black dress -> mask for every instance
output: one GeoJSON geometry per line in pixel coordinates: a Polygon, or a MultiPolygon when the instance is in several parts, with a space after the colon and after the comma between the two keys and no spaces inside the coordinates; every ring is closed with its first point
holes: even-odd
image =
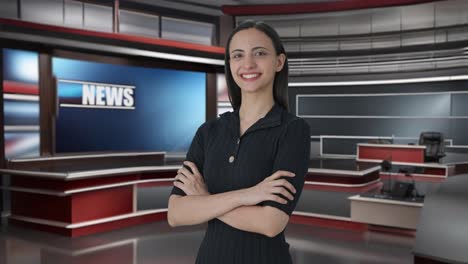
{"type": "MultiPolygon", "coordinates": [[[[260,119],[254,124],[240,137],[240,125],[238,111],[225,113],[218,119],[204,123],[197,131],[187,154],[187,160],[194,162],[202,174],[210,194],[216,194],[254,186],[279,169],[295,172],[296,176],[292,178],[287,178],[295,187],[297,192],[294,196],[294,200],[289,202],[285,205],[270,201],[261,202],[260,206],[271,206],[279,209],[290,215],[294,209],[300,196],[304,183],[304,179],[307,172],[310,152],[310,129],[305,121],[289,113],[279,105],[275,104],[265,117],[260,119]]],[[[289,252],[289,245],[285,240],[284,231],[272,238],[259,234],[240,230],[232,227],[217,219],[209,220],[207,231],[199,249],[196,263],[203,264],[275,264],[287,264],[292,262],[289,252]]],[[[175,186],[170,194],[185,195],[183,191],[175,186]]]]}

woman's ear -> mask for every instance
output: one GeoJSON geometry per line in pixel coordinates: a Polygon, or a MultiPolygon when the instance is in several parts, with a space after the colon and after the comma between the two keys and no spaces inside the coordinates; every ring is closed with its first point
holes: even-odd
{"type": "Polygon", "coordinates": [[[282,53],[277,56],[277,63],[276,72],[279,72],[283,69],[285,61],[286,61],[286,55],[283,53],[282,53]]]}

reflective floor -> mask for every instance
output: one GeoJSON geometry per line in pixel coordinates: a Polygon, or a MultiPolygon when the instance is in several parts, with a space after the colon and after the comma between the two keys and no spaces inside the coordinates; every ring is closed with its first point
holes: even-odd
{"type": "MultiPolygon", "coordinates": [[[[3,225],[0,235],[0,263],[11,264],[61,263],[85,264],[96,263],[103,264],[107,263],[144,264],[149,263],[178,264],[193,263],[200,243],[204,233],[205,226],[170,228],[165,221],[118,230],[101,234],[86,236],[73,239],[52,234],[33,231],[14,226],[3,225]]],[[[371,263],[398,264],[413,263],[411,253],[414,241],[414,237],[409,237],[377,232],[363,232],[294,224],[289,224],[286,233],[287,240],[291,247],[291,254],[296,264],[305,263],[333,264],[354,263],[364,264],[371,263]]]]}

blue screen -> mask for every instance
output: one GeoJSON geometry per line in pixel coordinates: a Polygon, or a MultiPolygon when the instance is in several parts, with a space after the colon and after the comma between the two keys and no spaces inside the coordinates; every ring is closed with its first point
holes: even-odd
{"type": "Polygon", "coordinates": [[[36,84],[38,83],[39,75],[38,58],[39,56],[37,52],[28,51],[20,50],[7,49],[3,49],[4,63],[4,79],[23,83],[31,83],[36,84]]]}
{"type": "Polygon", "coordinates": [[[206,74],[198,72],[110,64],[59,58],[52,58],[53,73],[58,80],[58,92],[60,105],[56,125],[56,153],[91,151],[154,151],[183,152],[187,151],[197,128],[205,121],[206,97],[206,74]],[[80,107],[82,98],[81,83],[93,83],[116,86],[132,86],[134,103],[131,109],[88,108],[80,107]],[[66,103],[74,103],[74,107],[65,107],[66,103]]]}
{"type": "Polygon", "coordinates": [[[39,133],[40,129],[39,122],[39,89],[38,85],[39,79],[39,64],[38,60],[39,56],[38,52],[12,49],[2,49],[3,55],[3,81],[3,93],[4,99],[3,104],[5,133],[4,131],[4,142],[5,158],[9,159],[29,157],[36,157],[40,155],[40,138],[39,133]]]}

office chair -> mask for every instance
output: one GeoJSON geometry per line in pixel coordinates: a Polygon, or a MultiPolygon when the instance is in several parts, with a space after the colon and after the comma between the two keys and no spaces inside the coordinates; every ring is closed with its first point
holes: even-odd
{"type": "Polygon", "coordinates": [[[438,162],[440,158],[444,157],[445,155],[445,146],[444,137],[442,133],[438,132],[422,132],[420,135],[419,141],[419,145],[426,145],[424,161],[429,162],[438,162]]]}

